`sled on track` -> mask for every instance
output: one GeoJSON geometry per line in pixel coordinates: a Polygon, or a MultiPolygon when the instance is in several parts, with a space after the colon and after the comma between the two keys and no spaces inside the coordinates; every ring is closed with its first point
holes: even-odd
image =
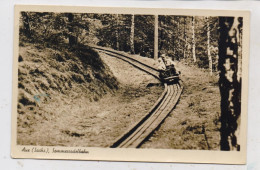
{"type": "Polygon", "coordinates": [[[180,80],[180,76],[181,72],[179,71],[177,72],[174,66],[169,66],[168,68],[167,66],[165,70],[160,70],[159,72],[159,76],[162,82],[167,83],[176,83],[180,80]]]}

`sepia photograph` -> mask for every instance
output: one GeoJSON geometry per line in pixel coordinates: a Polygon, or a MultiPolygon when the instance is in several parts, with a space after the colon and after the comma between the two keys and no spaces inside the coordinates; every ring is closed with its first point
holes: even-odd
{"type": "Polygon", "coordinates": [[[221,163],[246,163],[246,131],[247,111],[249,28],[249,11],[231,11],[169,9],[107,8],[78,7],[24,6],[20,5],[15,8],[15,22],[13,84],[13,107],[12,156],[20,158],[42,158],[104,160],[136,161],[175,162],[221,163]],[[225,153],[227,157],[233,154],[235,160],[229,159],[225,160],[225,153]],[[110,156],[98,155],[102,152],[109,152],[110,156]],[[151,157],[142,158],[142,155],[152,155],[151,157]],[[219,158],[215,160],[217,154],[219,158]]]}

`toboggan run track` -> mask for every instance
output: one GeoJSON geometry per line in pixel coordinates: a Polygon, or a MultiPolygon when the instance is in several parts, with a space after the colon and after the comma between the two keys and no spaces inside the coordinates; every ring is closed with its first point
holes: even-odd
{"type": "MultiPolygon", "coordinates": [[[[164,85],[165,89],[159,98],[146,115],[141,118],[139,122],[130,127],[127,131],[116,139],[110,147],[113,148],[137,148],[141,146],[145,140],[149,138],[151,135],[164,120],[175,107],[178,102],[182,92],[183,86],[181,80],[178,83],[169,85],[165,83],[164,85]]],[[[100,52],[104,53],[113,57],[116,57],[153,76],[159,80],[159,74],[158,70],[153,67],[143,63],[124,53],[116,51],[102,47],[90,45],[93,48],[100,52]]]]}

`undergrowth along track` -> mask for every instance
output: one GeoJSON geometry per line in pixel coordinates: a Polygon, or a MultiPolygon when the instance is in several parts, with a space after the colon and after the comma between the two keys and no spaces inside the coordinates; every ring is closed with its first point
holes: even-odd
{"type": "MultiPolygon", "coordinates": [[[[123,134],[116,139],[110,147],[113,148],[119,147],[120,148],[138,148],[143,144],[145,140],[149,138],[151,135],[159,126],[169,114],[175,107],[178,102],[182,92],[183,86],[181,80],[177,83],[173,84],[164,84],[165,89],[161,95],[149,111],[137,123],[132,126],[123,134]]],[[[104,53],[113,57],[118,58],[151,75],[158,79],[159,79],[159,74],[158,70],[151,66],[141,62],[126,54],[112,50],[103,47],[95,46],[90,46],[100,52],[104,53]]]]}

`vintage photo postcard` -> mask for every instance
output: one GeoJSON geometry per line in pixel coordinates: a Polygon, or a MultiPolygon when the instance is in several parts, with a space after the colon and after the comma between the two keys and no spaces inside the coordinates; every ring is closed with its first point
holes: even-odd
{"type": "Polygon", "coordinates": [[[240,164],[246,164],[248,76],[249,44],[249,11],[188,10],[184,9],[88,7],[56,6],[39,6],[15,5],[13,85],[12,128],[12,138],[11,157],[16,158],[62,159],[119,161],[174,162],[240,164]]]}

